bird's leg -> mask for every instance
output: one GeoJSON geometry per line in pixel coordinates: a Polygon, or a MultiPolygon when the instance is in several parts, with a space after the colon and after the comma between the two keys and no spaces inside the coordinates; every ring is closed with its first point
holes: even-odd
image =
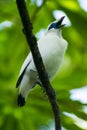
{"type": "Polygon", "coordinates": [[[41,90],[43,93],[43,98],[47,97],[46,96],[46,92],[44,87],[41,82],[39,78],[39,76],[37,76],[37,80],[36,84],[40,85],[41,86],[41,90]]]}
{"type": "MultiPolygon", "coordinates": [[[[45,89],[40,80],[38,74],[37,77],[37,82],[36,80],[34,87],[36,84],[41,86],[41,89],[43,93],[43,98],[46,98],[46,94],[47,96],[45,89]]],[[[32,69],[30,69],[31,72],[36,73],[37,73],[37,71],[32,69]]],[[[49,77],[50,77],[50,76],[49,75],[49,77]]]]}
{"type": "MultiPolygon", "coordinates": [[[[45,88],[42,84],[41,89],[43,93],[43,98],[47,98],[45,97],[47,96],[45,88]]],[[[50,76],[48,74],[48,76],[50,80],[50,76]]]]}
{"type": "Polygon", "coordinates": [[[41,88],[43,95],[44,100],[45,99],[47,95],[46,92],[45,88],[43,87],[41,87],[41,88]]]}
{"type": "Polygon", "coordinates": [[[42,83],[39,81],[37,81],[36,84],[40,85],[42,88],[42,83]]]}
{"type": "Polygon", "coordinates": [[[43,98],[46,98],[46,93],[45,89],[40,81],[38,81],[37,84],[41,86],[41,90],[43,94],[43,98]]]}
{"type": "MultiPolygon", "coordinates": [[[[40,81],[38,76],[38,83],[41,87],[41,89],[43,93],[43,98],[45,99],[47,95],[46,92],[45,88],[41,82],[40,81]]],[[[50,75],[48,75],[48,76],[50,80],[50,75]]]]}

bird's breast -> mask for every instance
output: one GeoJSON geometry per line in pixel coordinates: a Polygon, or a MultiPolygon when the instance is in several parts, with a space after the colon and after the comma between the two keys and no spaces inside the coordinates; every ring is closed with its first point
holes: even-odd
{"type": "Polygon", "coordinates": [[[47,38],[42,38],[44,39],[40,40],[38,45],[42,58],[46,69],[50,78],[51,78],[55,75],[59,68],[63,59],[63,57],[66,47],[65,43],[64,43],[65,41],[60,39],[57,37],[45,37],[47,38]]]}

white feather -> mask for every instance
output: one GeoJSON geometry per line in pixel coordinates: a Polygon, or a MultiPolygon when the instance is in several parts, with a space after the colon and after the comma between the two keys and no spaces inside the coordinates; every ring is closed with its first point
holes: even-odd
{"type": "MultiPolygon", "coordinates": [[[[48,73],[50,79],[52,79],[58,71],[59,69],[64,56],[65,51],[67,47],[67,42],[63,39],[61,35],[60,30],[55,31],[55,29],[51,29],[53,30],[50,30],[45,34],[43,38],[41,38],[38,42],[38,47],[42,57],[46,70],[48,73]]],[[[22,80],[20,84],[19,93],[21,93],[21,94],[24,98],[28,98],[27,97],[29,91],[35,84],[38,80],[38,76],[36,68],[34,64],[33,59],[31,53],[31,51],[25,60],[20,71],[20,76],[21,74],[25,68],[27,64],[28,64],[30,60],[31,61],[27,68],[22,80]]]]}

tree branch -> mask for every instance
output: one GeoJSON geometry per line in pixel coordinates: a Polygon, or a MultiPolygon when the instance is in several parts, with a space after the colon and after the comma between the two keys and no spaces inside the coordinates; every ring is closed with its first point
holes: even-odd
{"type": "Polygon", "coordinates": [[[26,38],[32,54],[35,65],[38,72],[39,77],[42,84],[46,92],[46,93],[48,96],[50,103],[51,104],[54,115],[55,121],[55,130],[61,130],[61,126],[60,119],[59,110],[56,99],[55,93],[52,87],[51,86],[48,76],[48,75],[43,64],[43,62],[38,48],[36,39],[32,32],[33,27],[32,26],[32,22],[31,24],[30,18],[28,14],[27,7],[26,9],[26,4],[24,0],[16,0],[17,5],[19,12],[21,18],[25,33],[26,38]]]}

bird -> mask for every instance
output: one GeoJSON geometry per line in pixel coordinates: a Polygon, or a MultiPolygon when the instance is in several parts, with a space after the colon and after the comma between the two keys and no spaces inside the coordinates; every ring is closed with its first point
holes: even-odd
{"type": "MultiPolygon", "coordinates": [[[[52,80],[56,74],[58,72],[64,58],[64,55],[67,49],[68,43],[62,36],[62,28],[65,24],[62,23],[65,17],[66,16],[63,16],[57,20],[53,22],[47,27],[47,31],[45,33],[43,37],[42,37],[37,41],[39,50],[44,64],[46,70],[48,75],[49,79],[52,80]]],[[[30,52],[24,61],[24,62],[20,70],[20,75],[19,73],[18,79],[16,84],[16,88],[20,87],[19,88],[19,91],[17,101],[18,106],[20,106],[21,107],[25,105],[28,95],[30,91],[31,90],[38,84],[42,85],[41,84],[41,82],[39,78],[37,70],[35,66],[31,52],[30,52]]]]}

